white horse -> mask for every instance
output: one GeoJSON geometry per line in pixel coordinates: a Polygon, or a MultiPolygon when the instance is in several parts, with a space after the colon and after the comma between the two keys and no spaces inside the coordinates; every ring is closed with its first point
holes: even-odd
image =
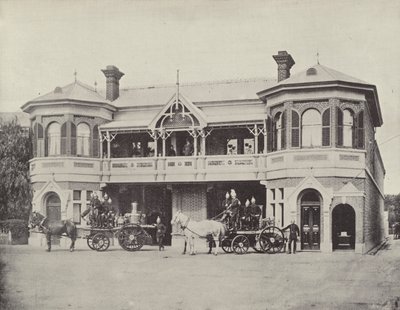
{"type": "Polygon", "coordinates": [[[216,245],[214,253],[217,256],[220,243],[225,235],[226,229],[224,224],[220,222],[212,220],[205,220],[198,222],[191,220],[189,217],[178,211],[171,221],[171,225],[179,224],[184,233],[185,237],[185,242],[183,254],[187,253],[186,252],[187,243],[189,243],[190,251],[190,255],[194,255],[195,253],[194,238],[206,238],[211,235],[216,245]]]}

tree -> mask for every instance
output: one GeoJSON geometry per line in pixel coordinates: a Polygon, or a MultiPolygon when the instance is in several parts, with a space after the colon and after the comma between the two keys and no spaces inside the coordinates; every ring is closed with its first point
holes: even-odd
{"type": "Polygon", "coordinates": [[[388,210],[389,214],[389,226],[391,227],[393,223],[398,222],[400,222],[400,194],[396,195],[386,195],[385,198],[385,210],[388,210]]]}
{"type": "Polygon", "coordinates": [[[21,219],[27,219],[31,208],[32,192],[29,175],[29,160],[31,157],[31,150],[29,132],[20,126],[16,119],[4,123],[0,118],[0,219],[8,219],[12,218],[21,219]]]}

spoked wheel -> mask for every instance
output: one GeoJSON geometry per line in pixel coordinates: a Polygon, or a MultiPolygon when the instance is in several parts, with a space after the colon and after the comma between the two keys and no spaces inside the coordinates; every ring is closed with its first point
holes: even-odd
{"type": "Polygon", "coordinates": [[[235,252],[237,254],[243,254],[247,253],[248,249],[249,249],[250,243],[247,237],[243,235],[238,235],[232,240],[231,247],[234,253],[235,252]]]}
{"type": "Polygon", "coordinates": [[[221,246],[224,252],[228,253],[232,253],[233,251],[231,245],[231,239],[225,239],[221,241],[223,242],[222,243],[221,246]]]}
{"type": "Polygon", "coordinates": [[[96,249],[93,245],[93,239],[94,235],[91,235],[87,236],[87,243],[88,247],[92,250],[96,250],[96,249]]]}
{"type": "Polygon", "coordinates": [[[120,245],[124,250],[131,251],[137,251],[141,249],[144,243],[142,236],[142,231],[141,227],[137,226],[130,226],[128,227],[123,227],[120,231],[118,236],[118,240],[120,245]]]}
{"type": "Polygon", "coordinates": [[[259,241],[261,249],[265,252],[272,254],[276,253],[281,252],[284,245],[284,236],[282,231],[278,228],[274,226],[271,226],[266,228],[260,233],[259,237],[259,241]]]}
{"type": "MultiPolygon", "coordinates": [[[[92,247],[97,251],[106,251],[108,248],[110,244],[110,239],[103,233],[98,233],[94,235],[92,239],[92,247]]],[[[89,242],[88,240],[88,244],[89,246],[89,242]]]]}

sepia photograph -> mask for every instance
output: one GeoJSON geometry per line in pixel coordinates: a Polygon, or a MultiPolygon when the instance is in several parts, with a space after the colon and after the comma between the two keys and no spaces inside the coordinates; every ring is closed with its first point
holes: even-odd
{"type": "Polygon", "coordinates": [[[0,0],[0,310],[110,309],[137,310],[400,309],[400,2],[396,0],[303,0],[200,0],[80,0],[0,0]]]}

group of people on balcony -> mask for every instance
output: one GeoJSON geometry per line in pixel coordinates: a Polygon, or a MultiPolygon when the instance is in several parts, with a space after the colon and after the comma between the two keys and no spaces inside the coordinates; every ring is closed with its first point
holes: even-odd
{"type": "Polygon", "coordinates": [[[82,219],[88,222],[90,226],[98,228],[111,228],[117,226],[117,219],[119,215],[119,209],[112,205],[112,201],[110,197],[105,193],[101,201],[96,193],[92,193],[90,199],[89,207],[81,215],[82,219]],[[89,216],[87,221],[86,216],[89,216]]]}
{"type": "Polygon", "coordinates": [[[261,210],[260,206],[256,205],[256,201],[253,195],[252,200],[247,199],[244,206],[242,206],[240,201],[237,197],[236,191],[232,188],[231,191],[226,193],[225,199],[222,204],[224,210],[219,215],[223,216],[219,219],[226,224],[230,230],[258,230],[260,225],[261,210]]]}
{"type": "MultiPolygon", "coordinates": [[[[186,139],[185,145],[182,147],[182,151],[181,152],[182,156],[192,156],[194,152],[194,148],[193,145],[189,139],[186,139]]],[[[169,156],[177,156],[177,154],[173,145],[171,144],[167,154],[169,156]]]]}

